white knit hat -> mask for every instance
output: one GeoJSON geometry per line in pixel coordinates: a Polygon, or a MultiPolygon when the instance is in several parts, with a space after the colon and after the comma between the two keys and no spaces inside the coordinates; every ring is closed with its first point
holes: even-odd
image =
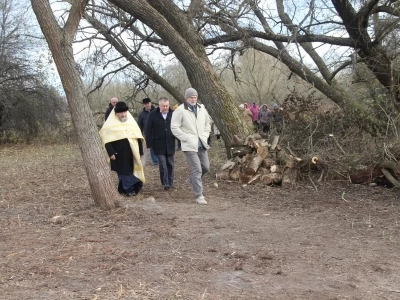
{"type": "Polygon", "coordinates": [[[185,92],[184,96],[185,100],[190,97],[193,96],[198,96],[198,95],[197,91],[193,88],[188,88],[185,92]]]}

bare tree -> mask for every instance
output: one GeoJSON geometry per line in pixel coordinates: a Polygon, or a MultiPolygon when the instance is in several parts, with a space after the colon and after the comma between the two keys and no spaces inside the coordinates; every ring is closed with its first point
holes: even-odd
{"type": "Polygon", "coordinates": [[[78,140],[90,186],[94,201],[99,206],[105,209],[110,209],[115,207],[115,199],[117,199],[118,195],[113,183],[105,157],[104,150],[102,146],[84,90],[83,84],[73,55],[72,42],[88,0],[76,1],[72,3],[68,18],[63,27],[59,27],[48,0],[31,0],[32,6],[43,33],[46,39],[52,54],[66,94],[74,126],[77,132],[78,140]]]}
{"type": "MultiPolygon", "coordinates": [[[[269,2],[252,0],[232,1],[228,5],[223,1],[192,1],[188,3],[169,0],[161,1],[151,0],[144,1],[108,0],[120,10],[111,10],[106,16],[115,18],[114,22],[103,28],[102,32],[111,32],[117,28],[124,32],[130,31],[138,47],[142,47],[146,43],[161,49],[168,46],[168,50],[159,51],[165,53],[174,53],[184,67],[191,83],[205,96],[204,103],[215,110],[213,117],[216,120],[225,120],[218,126],[225,127],[237,112],[231,105],[230,97],[218,82],[207,55],[219,51],[229,51],[232,56],[232,64],[236,63],[233,57],[249,48],[253,48],[276,58],[286,65],[290,71],[311,84],[321,92],[343,108],[359,112],[360,118],[377,126],[384,127],[385,123],[378,117],[367,112],[365,104],[353,99],[337,79],[339,73],[357,63],[364,63],[381,84],[386,88],[393,112],[399,113],[399,79],[398,68],[393,62],[397,54],[391,55],[387,46],[388,38],[398,27],[399,9],[394,1],[372,0],[359,2],[314,0],[307,2],[297,1],[296,5],[280,0],[275,1],[275,8],[269,2]],[[373,24],[377,24],[376,18],[381,20],[379,30],[372,30],[373,24]],[[229,113],[218,104],[218,99],[223,100],[229,113]],[[149,27],[149,31],[138,25],[139,21],[149,27]],[[330,47],[329,53],[318,49],[330,47]]],[[[92,6],[91,17],[96,17],[97,7],[92,6]]],[[[152,80],[158,80],[155,76],[142,68],[152,80]]],[[[138,53],[136,48],[128,53],[132,56],[138,53]]],[[[229,141],[229,134],[222,133],[229,141]]],[[[112,39],[117,40],[115,33],[112,39]]],[[[159,84],[165,84],[159,79],[159,84]]],[[[102,1],[93,1],[97,4],[102,1]]]]}
{"type": "MultiPolygon", "coordinates": [[[[173,52],[185,69],[190,82],[199,92],[199,98],[206,106],[216,123],[228,145],[235,134],[242,136],[248,135],[250,131],[231,96],[223,85],[216,73],[205,51],[202,37],[186,12],[180,9],[171,1],[108,1],[123,9],[129,15],[118,14],[118,24],[121,25],[123,31],[131,30],[135,38],[142,39],[137,47],[146,42],[162,46],[168,46],[169,52],[173,52]],[[144,32],[132,25],[137,19],[148,26],[156,35],[144,32]]],[[[139,64],[140,58],[135,61],[130,58],[138,54],[138,50],[127,47],[124,40],[120,39],[116,34],[106,34],[115,27],[100,31],[110,41],[112,41],[118,51],[137,67],[146,72],[152,80],[160,84],[174,97],[180,102],[184,101],[183,92],[187,87],[174,88],[170,85],[165,84],[166,80],[151,70],[146,71],[143,63],[139,64]]],[[[97,28],[102,28],[93,18],[93,14],[87,12],[87,17],[91,24],[96,24],[97,28]]]]}
{"type": "Polygon", "coordinates": [[[27,141],[36,137],[46,129],[54,129],[60,122],[62,114],[65,110],[65,103],[54,89],[48,88],[40,70],[32,58],[31,51],[38,49],[34,43],[32,36],[26,35],[26,31],[29,25],[29,21],[21,19],[20,16],[29,13],[29,6],[25,3],[21,3],[11,0],[0,0],[0,124],[1,140],[5,141],[17,137],[27,141]],[[52,109],[42,109],[45,107],[52,107],[52,109]]]}

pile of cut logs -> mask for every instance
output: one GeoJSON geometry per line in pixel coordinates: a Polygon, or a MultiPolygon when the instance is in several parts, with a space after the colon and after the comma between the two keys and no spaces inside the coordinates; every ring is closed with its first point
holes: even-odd
{"type": "Polygon", "coordinates": [[[289,147],[283,149],[279,144],[279,136],[272,136],[270,143],[268,138],[259,134],[253,134],[244,139],[234,136],[234,140],[231,149],[231,158],[221,168],[216,174],[216,180],[233,180],[238,181],[243,184],[249,184],[259,182],[268,185],[292,185],[296,182],[298,166],[301,159],[297,157],[289,147]]]}

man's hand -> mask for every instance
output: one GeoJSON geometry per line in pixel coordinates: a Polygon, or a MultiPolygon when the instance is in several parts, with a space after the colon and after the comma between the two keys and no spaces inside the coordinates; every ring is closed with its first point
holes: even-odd
{"type": "Polygon", "coordinates": [[[118,153],[116,153],[111,156],[110,157],[111,160],[116,160],[116,156],[114,156],[118,153]]]}

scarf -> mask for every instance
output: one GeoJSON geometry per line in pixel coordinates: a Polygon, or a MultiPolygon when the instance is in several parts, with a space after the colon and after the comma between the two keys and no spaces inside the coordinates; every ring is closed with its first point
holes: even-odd
{"type": "Polygon", "coordinates": [[[106,121],[102,127],[99,133],[101,138],[104,145],[111,142],[123,139],[128,139],[132,152],[133,156],[133,175],[140,179],[144,184],[145,180],[144,171],[140,156],[138,142],[139,139],[144,140],[143,136],[139,127],[137,123],[132,116],[128,110],[127,115],[127,119],[125,122],[121,122],[113,109],[110,114],[106,121]]]}

